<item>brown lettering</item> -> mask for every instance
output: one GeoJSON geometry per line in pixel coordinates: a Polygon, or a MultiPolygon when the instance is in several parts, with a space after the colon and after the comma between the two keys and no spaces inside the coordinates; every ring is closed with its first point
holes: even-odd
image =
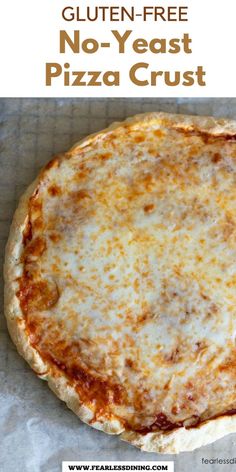
{"type": "Polygon", "coordinates": [[[60,33],[60,53],[65,53],[65,49],[66,43],[74,53],[79,53],[80,51],[80,31],[77,30],[72,33],[74,33],[74,37],[73,41],[65,30],[61,30],[60,33]]]}
{"type": "Polygon", "coordinates": [[[132,30],[127,30],[123,35],[123,37],[117,30],[113,30],[111,31],[114,36],[117,40],[119,45],[119,53],[124,53],[125,51],[125,43],[129,37],[132,32],[132,30]]]}
{"type": "Polygon", "coordinates": [[[146,69],[150,66],[146,63],[142,62],[138,63],[137,63],[131,67],[129,74],[130,79],[135,85],[142,86],[147,86],[148,84],[148,80],[141,80],[137,78],[136,74],[138,70],[142,69],[146,69]]]}
{"type": "Polygon", "coordinates": [[[46,63],[46,86],[51,86],[52,78],[60,76],[62,72],[62,68],[60,64],[56,63],[46,63]]]}

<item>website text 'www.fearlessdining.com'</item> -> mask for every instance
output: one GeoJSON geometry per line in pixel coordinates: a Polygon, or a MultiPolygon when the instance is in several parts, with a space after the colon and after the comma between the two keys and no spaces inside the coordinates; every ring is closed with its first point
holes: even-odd
{"type": "Polygon", "coordinates": [[[62,472],[78,471],[83,472],[104,472],[102,471],[108,472],[119,471],[124,472],[128,471],[133,472],[155,472],[159,471],[168,472],[174,472],[174,463],[171,461],[164,461],[166,462],[158,461],[153,462],[145,461],[147,462],[113,461],[101,462],[93,461],[66,461],[62,463],[62,472]]]}

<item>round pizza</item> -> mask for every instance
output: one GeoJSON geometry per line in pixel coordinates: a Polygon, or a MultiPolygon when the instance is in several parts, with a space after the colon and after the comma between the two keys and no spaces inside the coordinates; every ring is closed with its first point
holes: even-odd
{"type": "Polygon", "coordinates": [[[192,450],[236,430],[236,122],[213,118],[151,113],[134,117],[89,137],[76,144],[71,150],[52,159],[22,197],[14,218],[6,251],[5,272],[5,310],[10,334],[19,351],[39,377],[46,380],[53,391],[86,423],[107,433],[114,434],[146,451],[169,453],[192,450]]]}

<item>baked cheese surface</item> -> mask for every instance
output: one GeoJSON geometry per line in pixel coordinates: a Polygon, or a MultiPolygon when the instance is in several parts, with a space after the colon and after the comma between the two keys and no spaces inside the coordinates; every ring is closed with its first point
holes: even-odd
{"type": "Polygon", "coordinates": [[[82,402],[93,412],[90,423],[106,419],[119,420],[125,429],[143,433],[198,425],[205,420],[227,414],[233,414],[236,407],[236,347],[235,343],[236,319],[236,142],[225,135],[213,136],[176,125],[169,126],[166,119],[143,121],[142,126],[137,123],[122,124],[116,128],[52,161],[42,172],[35,190],[29,202],[28,216],[23,236],[22,264],[23,270],[17,294],[26,323],[26,328],[31,344],[52,368],[63,373],[76,390],[82,402]]]}

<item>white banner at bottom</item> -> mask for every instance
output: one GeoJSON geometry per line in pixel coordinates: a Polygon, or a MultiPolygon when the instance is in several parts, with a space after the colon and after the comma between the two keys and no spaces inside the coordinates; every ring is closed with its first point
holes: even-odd
{"type": "Polygon", "coordinates": [[[172,461],[121,461],[62,461],[62,472],[80,471],[81,472],[110,472],[117,471],[124,472],[122,471],[133,472],[155,472],[159,471],[168,472],[174,472],[174,462],[172,461]]]}

